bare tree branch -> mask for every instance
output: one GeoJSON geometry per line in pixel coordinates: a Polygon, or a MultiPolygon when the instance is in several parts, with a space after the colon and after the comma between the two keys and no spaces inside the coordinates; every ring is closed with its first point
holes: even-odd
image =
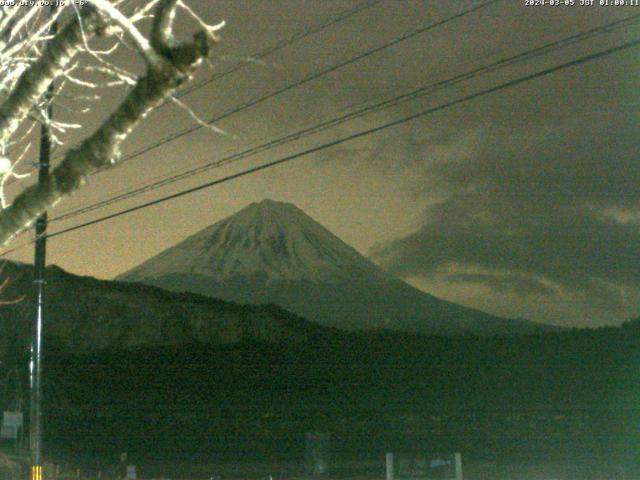
{"type": "Polygon", "coordinates": [[[74,56],[79,52],[83,42],[83,35],[95,35],[103,26],[102,20],[97,10],[91,6],[84,6],[83,11],[84,26],[79,18],[70,22],[65,29],[48,42],[38,60],[24,72],[8,98],[0,107],[0,144],[6,143],[19,127],[47,90],[52,81],[64,73],[66,67],[74,56]]]}
{"type": "MultiPolygon", "coordinates": [[[[4,245],[17,233],[32,223],[40,213],[80,187],[88,175],[118,161],[120,146],[138,123],[145,118],[150,111],[161,104],[182,84],[189,79],[208,54],[213,38],[210,31],[198,31],[191,42],[177,43],[172,35],[172,21],[177,4],[177,0],[162,0],[156,8],[150,43],[159,61],[147,62],[147,72],[136,84],[118,107],[102,125],[76,148],[70,150],[46,182],[31,186],[23,191],[8,208],[0,212],[0,244],[4,245]]],[[[39,70],[46,71],[59,68],[40,62],[39,70]]],[[[83,41],[75,36],[74,42],[83,41]]],[[[0,131],[4,128],[0,122],[0,131]]],[[[65,38],[71,34],[64,33],[65,38]]]]}
{"type": "MultiPolygon", "coordinates": [[[[25,299],[26,295],[22,295],[15,298],[10,299],[6,299],[0,300],[0,305],[7,305],[19,303],[25,299]]],[[[8,287],[12,280],[10,277],[5,277],[3,281],[0,284],[0,292],[2,292],[8,287]]],[[[0,277],[6,265],[6,260],[0,264],[0,277]]]]}

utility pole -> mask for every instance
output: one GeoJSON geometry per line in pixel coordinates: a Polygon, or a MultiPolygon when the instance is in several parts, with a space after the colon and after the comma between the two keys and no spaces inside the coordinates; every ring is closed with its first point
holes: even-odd
{"type": "MultiPolygon", "coordinates": [[[[41,409],[42,397],[42,350],[45,298],[46,235],[47,223],[47,212],[45,211],[37,218],[35,227],[36,243],[35,241],[34,280],[36,292],[36,310],[33,320],[31,333],[32,337],[30,363],[30,439],[31,461],[31,480],[43,480],[42,435],[42,413],[41,409]]],[[[51,141],[49,126],[45,123],[41,126],[40,137],[40,145],[38,169],[38,182],[42,184],[48,180],[50,163],[51,141]]],[[[52,102],[54,87],[53,82],[49,87],[45,98],[47,119],[51,119],[53,111],[52,102]]],[[[55,35],[57,31],[57,25],[55,21],[50,28],[50,34],[55,35]]],[[[56,7],[52,5],[49,14],[53,17],[56,7]]]]}

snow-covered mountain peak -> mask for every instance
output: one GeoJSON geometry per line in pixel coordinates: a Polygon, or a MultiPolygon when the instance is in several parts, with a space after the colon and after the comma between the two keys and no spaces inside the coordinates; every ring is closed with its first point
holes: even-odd
{"type": "Polygon", "coordinates": [[[120,276],[120,280],[144,283],[179,292],[192,292],[235,302],[251,304],[274,303],[312,321],[328,326],[352,330],[389,329],[410,332],[449,334],[472,332],[483,334],[535,331],[538,325],[499,318],[436,298],[411,286],[383,271],[294,205],[265,199],[253,204],[197,233],[120,276]]]}
{"type": "Polygon", "coordinates": [[[293,204],[266,199],[249,205],[235,214],[206,228],[121,276],[128,280],[156,278],[169,275],[201,275],[219,282],[231,279],[261,278],[268,282],[276,280],[306,280],[314,282],[323,282],[337,280],[364,273],[384,275],[377,267],[293,204]]]}

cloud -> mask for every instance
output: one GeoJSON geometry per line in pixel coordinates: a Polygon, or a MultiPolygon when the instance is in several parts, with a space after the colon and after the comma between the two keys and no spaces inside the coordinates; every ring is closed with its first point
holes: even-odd
{"type": "Polygon", "coordinates": [[[576,318],[563,318],[564,323],[583,319],[585,310],[593,322],[610,321],[640,314],[637,302],[640,294],[640,165],[640,137],[637,133],[638,103],[630,94],[631,85],[600,91],[580,85],[604,84],[624,73],[631,67],[615,59],[523,88],[481,102],[468,111],[451,114],[437,127],[443,139],[474,137],[474,151],[453,161],[425,162],[424,196],[436,188],[446,194],[424,210],[420,227],[409,234],[377,247],[373,252],[374,258],[388,269],[404,277],[421,278],[448,284],[452,291],[463,285],[484,285],[497,299],[506,292],[515,293],[520,300],[512,309],[526,312],[528,304],[541,296],[558,301],[558,310],[581,312],[576,318]],[[566,87],[571,85],[578,90],[570,95],[566,87]],[[554,88],[561,81],[564,88],[554,88]]]}
{"type": "Polygon", "coordinates": [[[504,293],[512,292],[521,295],[535,294],[552,296],[557,293],[556,289],[548,286],[542,282],[533,278],[524,275],[510,274],[503,275],[497,274],[474,274],[454,273],[446,276],[445,280],[452,283],[475,284],[487,286],[499,293],[504,293]]]}

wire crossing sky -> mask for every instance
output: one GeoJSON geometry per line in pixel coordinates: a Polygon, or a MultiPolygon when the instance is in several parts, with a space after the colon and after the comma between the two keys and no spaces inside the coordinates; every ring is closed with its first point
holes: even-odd
{"type": "Polygon", "coordinates": [[[55,217],[50,221],[59,221],[77,216],[147,192],[204,172],[212,168],[217,168],[230,162],[238,161],[263,151],[268,150],[287,142],[296,140],[361,116],[387,108],[395,106],[403,102],[414,100],[423,95],[435,92],[439,89],[448,87],[462,81],[466,81],[474,78],[478,75],[489,73],[496,69],[506,67],[518,62],[523,62],[541,55],[548,54],[556,49],[563,48],[576,42],[585,40],[596,34],[609,33],[614,28],[636,24],[640,19],[640,15],[633,16],[573,35],[551,43],[472,70],[443,81],[428,85],[408,93],[361,108],[357,108],[349,113],[331,119],[241,152],[236,153],[227,157],[208,162],[196,168],[181,172],[114,196],[101,201],[55,217]]]}
{"type": "Polygon", "coordinates": [[[397,126],[457,105],[464,102],[470,101],[495,92],[557,72],[563,69],[577,66],[595,60],[632,48],[640,46],[640,38],[631,42],[570,61],[560,65],[521,77],[481,91],[465,97],[453,100],[449,102],[392,122],[350,135],[316,147],[248,169],[232,175],[216,180],[143,204],[103,217],[48,234],[48,239],[61,235],[143,209],[182,197],[186,195],[230,181],[301,158],[325,149],[334,147],[343,143],[351,141],[367,135],[375,134],[385,129],[397,126]]]}
{"type": "MultiPolygon", "coordinates": [[[[301,79],[270,92],[241,105],[236,106],[221,114],[215,115],[206,122],[209,124],[214,124],[228,117],[260,104],[298,87],[332,73],[342,68],[362,60],[381,51],[395,46],[400,43],[439,27],[503,0],[490,0],[446,18],[433,22],[404,34],[397,38],[338,63],[321,70],[301,79]]],[[[192,127],[163,138],[155,143],[123,157],[120,161],[125,162],[151,151],[171,141],[194,132],[203,128],[201,124],[192,127]]]]}

